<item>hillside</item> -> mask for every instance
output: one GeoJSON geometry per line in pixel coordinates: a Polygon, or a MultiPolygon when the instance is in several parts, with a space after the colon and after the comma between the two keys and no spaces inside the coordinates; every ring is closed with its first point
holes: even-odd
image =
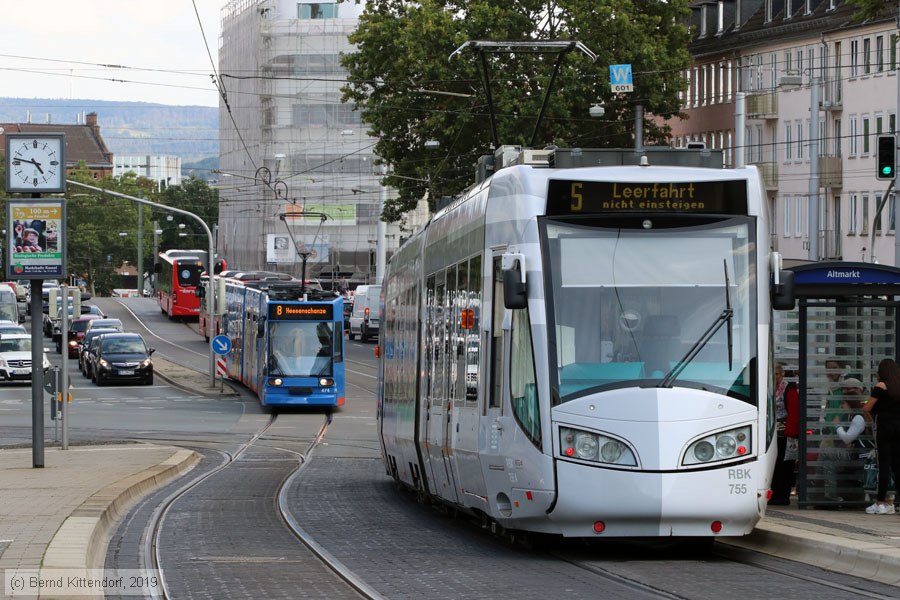
{"type": "Polygon", "coordinates": [[[218,109],[214,107],[165,105],[140,102],[127,102],[75,99],[71,100],[59,99],[0,98],[0,122],[13,123],[29,122],[44,123],[77,124],[81,115],[96,111],[101,135],[112,152],[118,155],[139,155],[144,154],[180,156],[186,164],[214,159],[218,163],[218,109]]]}

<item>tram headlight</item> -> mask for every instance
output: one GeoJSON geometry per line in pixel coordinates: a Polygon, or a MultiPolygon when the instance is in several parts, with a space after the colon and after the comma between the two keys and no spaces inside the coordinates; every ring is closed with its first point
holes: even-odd
{"type": "Polygon", "coordinates": [[[741,427],[710,434],[694,441],[688,446],[682,461],[682,466],[689,466],[733,459],[748,455],[752,452],[752,446],[751,425],[741,427]]]}
{"type": "Polygon", "coordinates": [[[330,387],[334,385],[334,380],[330,378],[320,378],[319,383],[320,387],[330,387]]]}
{"type": "Polygon", "coordinates": [[[597,435],[584,432],[575,435],[575,457],[585,460],[597,460],[598,442],[597,435]]]}
{"type": "Polygon", "coordinates": [[[603,434],[566,427],[560,427],[560,449],[563,456],[586,461],[627,466],[637,466],[637,461],[634,453],[626,443],[603,434]]]}

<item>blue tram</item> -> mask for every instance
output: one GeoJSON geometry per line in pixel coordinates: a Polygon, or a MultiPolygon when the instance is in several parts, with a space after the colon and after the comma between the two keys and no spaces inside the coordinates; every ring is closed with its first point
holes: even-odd
{"type": "Polygon", "coordinates": [[[227,375],[255,392],[264,406],[310,406],[337,407],[345,403],[345,367],[343,351],[343,299],[330,292],[311,290],[297,282],[286,283],[246,282],[230,280],[225,283],[225,312],[223,316],[223,330],[232,342],[232,349],[226,356],[227,375]]]}

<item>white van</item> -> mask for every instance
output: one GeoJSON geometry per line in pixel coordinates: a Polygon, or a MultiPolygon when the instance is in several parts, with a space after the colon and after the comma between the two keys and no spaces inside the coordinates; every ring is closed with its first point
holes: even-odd
{"type": "Polygon", "coordinates": [[[366,342],[370,337],[377,336],[379,332],[379,305],[381,285],[361,285],[356,288],[353,303],[353,308],[350,318],[349,337],[352,341],[358,334],[362,342],[366,342]]]}

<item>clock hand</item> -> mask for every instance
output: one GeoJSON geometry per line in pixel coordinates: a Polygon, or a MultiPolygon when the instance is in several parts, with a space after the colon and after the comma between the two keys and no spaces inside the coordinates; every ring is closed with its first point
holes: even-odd
{"type": "Polygon", "coordinates": [[[21,162],[27,162],[32,164],[37,168],[40,173],[41,174],[45,173],[41,167],[41,164],[36,161],[37,160],[31,159],[20,158],[16,160],[18,160],[21,162]]]}

